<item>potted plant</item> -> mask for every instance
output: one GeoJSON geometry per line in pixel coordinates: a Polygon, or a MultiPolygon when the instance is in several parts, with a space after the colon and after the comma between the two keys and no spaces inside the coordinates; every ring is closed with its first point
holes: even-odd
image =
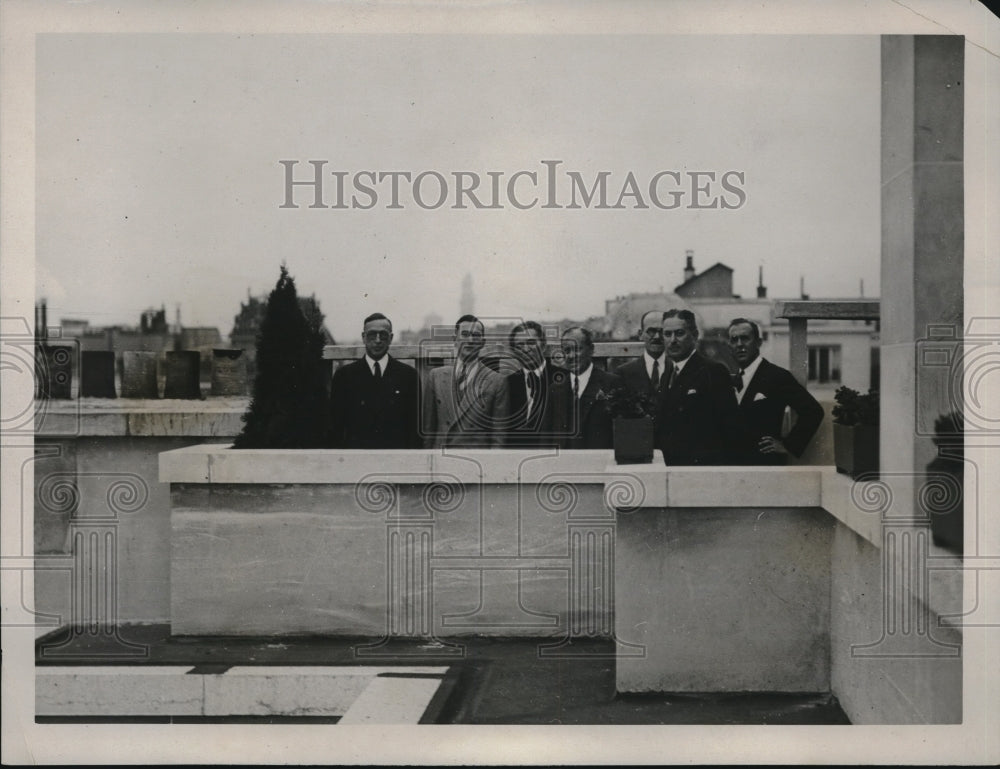
{"type": "Polygon", "coordinates": [[[877,390],[869,390],[866,394],[842,385],[835,392],[835,405],[832,412],[835,462],[838,471],[856,478],[861,474],[878,470],[879,456],[879,394],[877,390]]]}
{"type": "Polygon", "coordinates": [[[244,428],[234,441],[235,449],[286,448],[322,448],[325,444],[328,406],[325,385],[325,367],[322,359],[323,339],[321,331],[322,315],[316,310],[307,317],[300,304],[293,279],[282,264],[279,280],[269,296],[256,344],[256,370],[251,403],[243,416],[244,428]]]}
{"type": "Polygon", "coordinates": [[[927,487],[934,492],[927,497],[930,515],[932,537],[935,544],[949,549],[959,554],[963,554],[964,522],[964,419],[960,410],[938,417],[935,421],[935,434],[933,439],[938,451],[937,455],[926,467],[928,476],[927,487]]]}
{"type": "Polygon", "coordinates": [[[613,444],[616,464],[643,464],[652,462],[654,447],[654,419],[656,411],[656,401],[646,393],[633,392],[624,387],[618,387],[608,392],[600,391],[596,399],[605,401],[608,412],[613,421],[613,444]]]}

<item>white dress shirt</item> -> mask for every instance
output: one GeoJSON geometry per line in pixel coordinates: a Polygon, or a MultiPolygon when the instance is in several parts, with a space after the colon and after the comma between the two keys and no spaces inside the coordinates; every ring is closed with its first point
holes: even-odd
{"type": "Polygon", "coordinates": [[[582,396],[589,382],[593,369],[593,364],[590,364],[586,370],[578,375],[571,372],[570,374],[571,378],[570,384],[572,388],[576,389],[578,397],[582,396]],[[575,382],[579,379],[579,385],[575,382]]]}
{"type": "Polygon", "coordinates": [[[666,354],[664,353],[659,356],[659,358],[653,358],[648,352],[644,351],[643,356],[647,375],[652,381],[652,373],[654,361],[658,362],[659,366],[658,370],[661,383],[664,375],[665,370],[666,354]]]}
{"type": "Polygon", "coordinates": [[[743,380],[743,388],[736,393],[737,402],[741,403],[752,379],[760,365],[763,358],[759,354],[750,365],[745,369],[741,369],[743,380]]]}
{"type": "MultiPolygon", "coordinates": [[[[380,369],[380,375],[384,377],[389,357],[387,354],[377,361],[380,369]]],[[[365,360],[367,362],[369,369],[374,377],[375,372],[375,363],[377,362],[366,353],[365,360]]]]}

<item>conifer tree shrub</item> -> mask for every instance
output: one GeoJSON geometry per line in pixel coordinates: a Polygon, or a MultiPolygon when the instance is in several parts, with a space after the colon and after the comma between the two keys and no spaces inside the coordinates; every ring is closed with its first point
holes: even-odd
{"type": "Polygon", "coordinates": [[[256,342],[256,371],[251,402],[243,417],[244,427],[233,443],[236,449],[265,448],[319,448],[324,445],[326,428],[327,398],[325,387],[325,365],[322,359],[323,339],[321,332],[323,317],[317,310],[307,318],[302,311],[293,279],[282,264],[279,280],[269,296],[264,316],[256,342]]]}

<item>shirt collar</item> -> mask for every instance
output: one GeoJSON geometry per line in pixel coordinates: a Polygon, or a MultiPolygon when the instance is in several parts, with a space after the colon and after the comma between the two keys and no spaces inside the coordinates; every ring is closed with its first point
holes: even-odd
{"type": "MultiPolygon", "coordinates": [[[[374,376],[374,368],[376,361],[366,353],[364,357],[370,371],[374,376]]],[[[384,373],[387,367],[389,356],[387,353],[378,362],[382,373],[384,373]]]]}
{"type": "Polygon", "coordinates": [[[533,373],[541,379],[546,366],[545,360],[538,368],[530,371],[526,369],[522,369],[522,373],[526,379],[528,374],[533,373]]]}
{"type": "Polygon", "coordinates": [[[743,398],[747,391],[755,373],[759,367],[763,357],[758,355],[752,363],[744,369],[742,369],[743,388],[736,392],[737,401],[741,403],[743,398]]]}
{"type": "Polygon", "coordinates": [[[676,369],[676,374],[680,374],[683,369],[693,356],[695,352],[693,349],[692,352],[684,359],[680,361],[674,361],[675,371],[676,369]]]}
{"type": "Polygon", "coordinates": [[[758,355],[743,371],[744,381],[747,385],[753,377],[756,371],[759,367],[764,356],[758,355]]]}
{"type": "Polygon", "coordinates": [[[572,373],[573,377],[578,377],[579,381],[578,392],[582,395],[586,388],[594,368],[592,362],[585,371],[577,375],[572,373]]]}
{"type": "Polygon", "coordinates": [[[659,362],[659,370],[662,375],[665,368],[666,358],[666,352],[662,353],[659,357],[653,358],[648,352],[644,350],[643,355],[647,375],[652,376],[652,369],[654,361],[659,362]]]}
{"type": "Polygon", "coordinates": [[[479,365],[479,359],[477,358],[466,364],[462,359],[456,359],[455,372],[456,377],[461,376],[468,379],[475,373],[479,365]]]}

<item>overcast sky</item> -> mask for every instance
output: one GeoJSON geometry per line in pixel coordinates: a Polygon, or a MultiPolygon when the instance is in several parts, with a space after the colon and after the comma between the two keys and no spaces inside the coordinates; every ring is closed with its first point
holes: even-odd
{"type": "MultiPolygon", "coordinates": [[[[880,247],[880,44],[878,36],[698,36],[134,35],[40,35],[37,48],[37,290],[49,302],[49,319],[84,318],[96,325],[137,322],[142,309],[166,305],[171,322],[178,303],[184,325],[217,325],[225,337],[248,289],[257,295],[271,289],[285,260],[302,293],[316,295],[338,342],[357,339],[363,315],[381,310],[400,328],[415,327],[432,311],[450,321],[458,314],[461,278],[471,271],[479,315],[547,319],[603,314],[605,298],[680,284],[685,250],[693,248],[699,271],[720,261],[735,269],[735,292],[752,297],[761,263],[770,297],[797,296],[801,274],[812,297],[837,296],[878,295],[880,247]],[[632,171],[645,197],[649,180],[659,171],[741,171],[746,201],[737,209],[690,209],[690,188],[680,207],[625,209],[452,210],[455,171],[476,171],[489,191],[488,171],[503,172],[502,186],[519,169],[544,173],[541,160],[562,160],[559,172],[577,171],[588,181],[607,170],[610,204],[632,171]],[[400,209],[387,209],[388,181],[372,209],[310,209],[311,192],[296,190],[297,209],[283,209],[285,172],[279,160],[299,160],[298,178],[311,176],[307,160],[326,160],[326,204],[334,202],[334,171],[358,171],[436,171],[450,178],[452,199],[436,211],[418,207],[404,181],[400,209]]],[[[568,203],[569,180],[563,174],[559,196],[568,203]]],[[[424,198],[436,199],[436,184],[427,183],[424,198]]],[[[534,194],[522,178],[522,200],[534,194]]]]}

